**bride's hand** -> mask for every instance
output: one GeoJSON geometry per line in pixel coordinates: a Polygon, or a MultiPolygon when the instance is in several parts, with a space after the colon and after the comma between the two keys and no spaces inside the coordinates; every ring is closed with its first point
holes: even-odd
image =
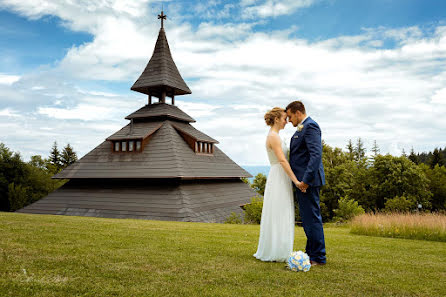
{"type": "Polygon", "coordinates": [[[306,188],[302,187],[304,186],[302,182],[298,181],[297,182],[296,184],[295,182],[296,187],[301,191],[304,193],[306,192],[306,188]]]}

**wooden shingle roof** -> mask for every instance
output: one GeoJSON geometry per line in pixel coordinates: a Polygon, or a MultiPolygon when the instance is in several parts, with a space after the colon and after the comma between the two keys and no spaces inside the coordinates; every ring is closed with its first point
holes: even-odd
{"type": "MultiPolygon", "coordinates": [[[[163,121],[161,127],[154,133],[142,152],[127,152],[117,153],[112,151],[110,141],[105,141],[82,158],[54,176],[54,178],[65,179],[101,178],[143,179],[164,178],[193,179],[210,179],[231,178],[252,177],[249,173],[239,166],[214,145],[213,155],[206,155],[196,154],[185,141],[177,130],[179,128],[187,131],[203,141],[216,141],[186,123],[180,127],[181,123],[168,121],[163,121]]],[[[134,124],[133,130],[140,135],[144,135],[154,129],[159,122],[142,122],[134,124]]],[[[130,129],[130,124],[111,136],[111,137],[123,135],[130,129]]]]}
{"type": "Polygon", "coordinates": [[[187,122],[197,122],[193,118],[188,115],[176,106],[165,103],[156,103],[147,105],[127,116],[126,119],[130,120],[133,119],[172,119],[187,122]]]}
{"type": "Polygon", "coordinates": [[[162,91],[166,91],[168,96],[177,95],[191,94],[191,91],[184,81],[179,72],[172,58],[170,50],[164,29],[165,28],[161,28],[158,37],[153,54],[145,69],[131,88],[131,90],[158,97],[161,96],[162,91]]]}

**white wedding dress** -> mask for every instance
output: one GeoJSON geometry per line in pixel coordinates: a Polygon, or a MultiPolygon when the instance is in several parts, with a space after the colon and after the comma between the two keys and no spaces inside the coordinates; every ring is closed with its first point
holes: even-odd
{"type": "MultiPolygon", "coordinates": [[[[260,227],[260,233],[257,252],[253,256],[260,260],[265,261],[285,262],[290,254],[293,250],[294,234],[294,203],[291,179],[288,176],[280,164],[273,150],[267,147],[267,152],[271,167],[267,179],[264,196],[260,227]]],[[[280,141],[285,156],[288,156],[288,148],[284,141],[280,141]]]]}

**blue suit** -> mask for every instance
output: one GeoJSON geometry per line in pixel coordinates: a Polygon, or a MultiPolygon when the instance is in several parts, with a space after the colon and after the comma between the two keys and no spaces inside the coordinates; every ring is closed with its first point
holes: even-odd
{"type": "Polygon", "coordinates": [[[309,117],[302,123],[304,128],[300,131],[296,131],[291,140],[290,145],[290,165],[298,180],[304,182],[309,185],[305,194],[298,189],[294,190],[299,206],[299,210],[303,225],[304,230],[307,237],[306,252],[309,256],[310,260],[322,263],[326,263],[326,256],[324,235],[320,207],[320,201],[319,194],[321,186],[325,185],[325,175],[322,160],[322,152],[321,131],[319,125],[309,117]]]}

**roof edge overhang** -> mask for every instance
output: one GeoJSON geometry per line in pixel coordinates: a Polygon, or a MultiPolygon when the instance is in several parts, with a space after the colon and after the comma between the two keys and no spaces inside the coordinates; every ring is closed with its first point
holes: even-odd
{"type": "Polygon", "coordinates": [[[164,88],[165,90],[167,95],[170,96],[174,95],[176,96],[192,94],[191,90],[189,89],[183,89],[169,85],[169,84],[158,85],[148,86],[135,86],[136,82],[130,89],[137,92],[143,93],[147,95],[151,95],[155,97],[160,97],[163,90],[164,88]]]}
{"type": "Polygon", "coordinates": [[[157,115],[153,115],[147,116],[143,115],[137,116],[139,115],[132,116],[130,115],[124,118],[128,120],[137,119],[150,119],[154,121],[159,120],[172,119],[178,121],[189,123],[194,123],[197,121],[193,119],[192,120],[188,120],[183,118],[177,117],[173,115],[169,114],[159,114],[157,115]]]}
{"type": "Polygon", "coordinates": [[[216,140],[215,140],[208,136],[210,138],[208,139],[204,139],[198,138],[195,136],[194,136],[177,126],[173,123],[170,124],[175,128],[173,129],[175,129],[181,133],[183,133],[194,139],[196,140],[194,141],[206,142],[215,144],[219,144],[220,143],[216,140]],[[213,140],[210,140],[211,139],[213,140]]]}
{"type": "Polygon", "coordinates": [[[227,180],[232,179],[249,178],[254,177],[250,174],[241,176],[199,176],[201,177],[193,176],[157,176],[145,178],[142,178],[139,176],[113,177],[75,177],[77,178],[58,177],[59,173],[52,177],[52,179],[58,179],[81,180],[86,180],[91,179],[98,180],[102,179],[113,180],[127,180],[132,179],[132,180],[136,179],[143,180],[153,180],[157,179],[158,180],[162,179],[171,180],[175,179],[182,180],[227,180]]]}
{"type": "Polygon", "coordinates": [[[151,130],[143,136],[132,136],[128,135],[116,137],[110,137],[106,138],[106,141],[113,141],[126,140],[130,140],[145,139],[156,132],[156,131],[160,129],[164,123],[162,123],[160,124],[151,130]]]}

